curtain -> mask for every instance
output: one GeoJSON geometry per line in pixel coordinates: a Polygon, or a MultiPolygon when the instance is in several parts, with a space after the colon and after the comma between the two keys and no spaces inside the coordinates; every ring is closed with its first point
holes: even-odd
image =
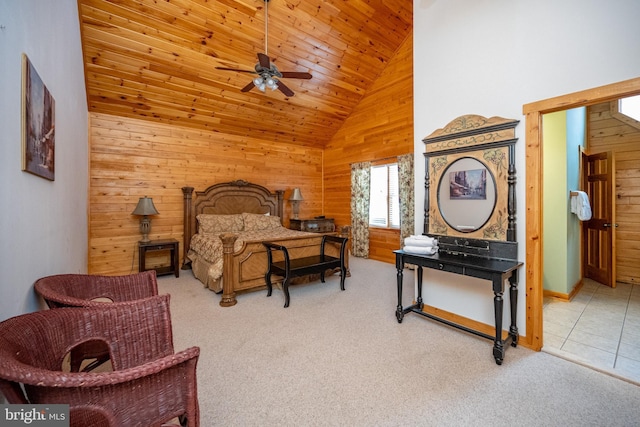
{"type": "Polygon", "coordinates": [[[369,252],[369,208],[370,186],[370,174],[371,162],[360,162],[351,165],[351,224],[352,230],[351,255],[359,257],[368,258],[369,252]]]}
{"type": "Polygon", "coordinates": [[[406,154],[397,157],[398,165],[399,197],[400,211],[400,246],[404,246],[404,238],[413,234],[415,229],[414,214],[415,210],[414,189],[414,169],[413,164],[414,158],[413,154],[406,154]]]}

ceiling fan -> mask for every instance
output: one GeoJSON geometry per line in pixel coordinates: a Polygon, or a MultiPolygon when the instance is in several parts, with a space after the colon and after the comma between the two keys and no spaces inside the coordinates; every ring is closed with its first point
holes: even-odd
{"type": "Polygon", "coordinates": [[[279,71],[275,65],[271,61],[268,55],[268,6],[269,0],[265,0],[265,53],[257,53],[258,63],[254,66],[255,71],[244,70],[232,68],[220,67],[216,67],[216,69],[230,71],[249,73],[258,75],[251,82],[241,89],[242,92],[247,92],[256,87],[264,93],[267,87],[273,90],[278,89],[285,95],[290,97],[294,95],[293,91],[278,79],[283,78],[312,79],[312,74],[304,72],[295,72],[279,71]]]}

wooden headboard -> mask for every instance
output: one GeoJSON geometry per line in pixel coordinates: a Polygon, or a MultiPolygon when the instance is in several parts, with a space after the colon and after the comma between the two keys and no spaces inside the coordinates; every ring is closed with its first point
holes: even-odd
{"type": "Polygon", "coordinates": [[[186,256],[189,250],[192,236],[198,232],[198,224],[196,218],[198,214],[217,214],[221,215],[247,213],[269,214],[275,216],[279,216],[282,223],[284,214],[284,190],[277,190],[273,194],[265,187],[242,180],[215,184],[202,191],[196,191],[195,202],[192,198],[194,187],[183,187],[184,209],[184,237],[183,252],[186,263],[186,256]]]}

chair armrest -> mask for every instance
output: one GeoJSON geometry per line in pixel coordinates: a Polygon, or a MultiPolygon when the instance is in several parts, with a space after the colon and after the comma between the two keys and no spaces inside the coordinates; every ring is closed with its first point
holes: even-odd
{"type": "Polygon", "coordinates": [[[268,266],[271,266],[272,262],[272,250],[278,250],[283,252],[285,263],[285,268],[288,272],[289,269],[290,259],[288,251],[286,247],[282,245],[277,244],[270,242],[263,242],[263,244],[267,250],[268,266]]]}
{"type": "Polygon", "coordinates": [[[325,250],[325,243],[328,241],[342,244],[341,245],[340,250],[340,258],[341,262],[344,262],[344,256],[346,248],[346,244],[348,240],[348,238],[338,236],[330,235],[324,235],[322,240],[321,247],[321,256],[324,256],[325,250]]]}
{"type": "Polygon", "coordinates": [[[347,242],[348,240],[348,238],[339,236],[331,235],[324,235],[324,241],[330,241],[343,244],[347,242]]]}
{"type": "Polygon", "coordinates": [[[284,246],[270,242],[263,242],[263,244],[267,249],[272,250],[270,249],[280,250],[285,252],[288,250],[284,246]]]}
{"type": "Polygon", "coordinates": [[[199,347],[191,347],[183,351],[154,360],[141,365],[117,371],[101,372],[72,372],[52,371],[18,363],[12,367],[13,374],[5,378],[11,381],[42,387],[70,388],[77,387],[82,388],[123,383],[161,372],[169,368],[191,361],[197,361],[200,351],[199,347]]]}

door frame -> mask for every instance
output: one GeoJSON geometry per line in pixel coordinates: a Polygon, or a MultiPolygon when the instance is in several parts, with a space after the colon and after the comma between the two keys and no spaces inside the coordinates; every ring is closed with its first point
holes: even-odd
{"type": "Polygon", "coordinates": [[[526,104],[522,107],[525,116],[526,130],[525,140],[526,148],[525,160],[526,210],[526,310],[526,336],[521,338],[522,344],[537,351],[541,350],[543,345],[543,264],[542,251],[543,247],[542,222],[542,176],[543,170],[542,147],[542,118],[543,114],[596,104],[621,98],[640,94],[640,77],[620,82],[526,104]]]}

